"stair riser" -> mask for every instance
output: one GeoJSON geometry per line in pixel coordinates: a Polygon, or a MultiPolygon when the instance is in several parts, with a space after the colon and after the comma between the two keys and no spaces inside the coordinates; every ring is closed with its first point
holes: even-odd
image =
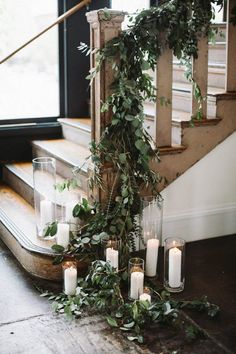
{"type": "Polygon", "coordinates": [[[63,137],[68,140],[74,143],[78,144],[87,148],[88,147],[90,142],[91,142],[91,133],[79,128],[80,127],[75,127],[64,124],[62,124],[62,127],[63,137]]]}
{"type": "MultiPolygon", "coordinates": [[[[42,157],[47,156],[54,157],[56,160],[56,170],[59,175],[66,179],[68,178],[72,178],[73,174],[72,173],[72,169],[75,167],[70,164],[66,163],[66,162],[59,159],[49,152],[44,150],[37,146],[33,146],[33,156],[38,157],[42,157]]],[[[78,179],[80,183],[80,187],[86,194],[88,191],[88,180],[87,173],[83,171],[81,171],[77,176],[78,179]]]]}
{"type": "Polygon", "coordinates": [[[22,197],[32,206],[34,206],[34,193],[33,186],[30,185],[14,174],[5,167],[3,167],[3,181],[6,183],[16,192],[22,197]]]}
{"type": "MultiPolygon", "coordinates": [[[[208,85],[214,87],[222,89],[226,88],[225,87],[225,72],[221,70],[219,71],[218,72],[216,68],[213,72],[213,70],[208,72],[208,85]]],[[[176,65],[173,70],[173,82],[180,83],[188,83],[184,75],[184,69],[181,67],[177,67],[176,65]]]]}

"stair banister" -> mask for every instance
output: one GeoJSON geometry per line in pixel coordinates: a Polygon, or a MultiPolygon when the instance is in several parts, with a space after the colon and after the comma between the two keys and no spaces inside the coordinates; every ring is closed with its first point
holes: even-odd
{"type": "Polygon", "coordinates": [[[26,47],[35,40],[45,33],[50,29],[56,25],[59,24],[83,7],[87,5],[92,1],[90,0],[82,0],[82,1],[70,9],[60,16],[51,24],[34,36],[29,40],[23,44],[18,48],[4,58],[0,61],[0,64],[2,64],[8,60],[24,48],[26,47]]]}

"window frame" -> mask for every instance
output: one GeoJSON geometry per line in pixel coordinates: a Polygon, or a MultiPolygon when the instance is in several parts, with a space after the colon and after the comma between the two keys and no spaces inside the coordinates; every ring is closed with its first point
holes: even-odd
{"type": "MultiPolygon", "coordinates": [[[[89,108],[88,101],[85,106],[85,100],[89,100],[89,86],[88,82],[85,78],[89,69],[89,58],[80,53],[77,48],[82,40],[89,44],[90,33],[89,26],[86,19],[85,14],[88,9],[83,8],[69,18],[58,25],[58,50],[59,72],[59,115],[51,117],[23,118],[6,118],[0,119],[0,136],[13,135],[24,135],[24,125],[27,129],[27,135],[29,135],[31,128],[34,135],[39,127],[41,133],[44,127],[47,131],[47,136],[50,130],[54,133],[61,124],[56,121],[60,118],[84,118],[89,116],[89,108]],[[78,95],[78,83],[76,86],[76,81],[80,82],[79,90],[85,94],[78,95]],[[77,32],[79,22],[83,23],[79,28],[81,31],[79,37],[77,32]],[[78,44],[75,46],[75,41],[78,44]],[[77,61],[78,57],[81,59],[77,61]]],[[[58,17],[67,10],[78,4],[78,0],[58,0],[58,17]]],[[[110,0],[99,0],[99,6],[98,2],[89,6],[89,10],[94,10],[103,7],[110,7],[110,0]]]]}

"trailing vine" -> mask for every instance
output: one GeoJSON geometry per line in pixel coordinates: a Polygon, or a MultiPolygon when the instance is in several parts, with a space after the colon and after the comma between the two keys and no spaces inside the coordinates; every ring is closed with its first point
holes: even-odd
{"type": "MultiPolygon", "coordinates": [[[[143,104],[146,99],[155,101],[157,94],[151,78],[146,70],[154,70],[158,59],[166,48],[172,49],[174,54],[187,68],[187,79],[193,84],[200,113],[203,97],[191,75],[191,58],[198,56],[197,41],[203,36],[212,36],[210,22],[214,14],[212,4],[222,4],[224,0],[171,0],[162,2],[160,6],[144,10],[131,20],[132,24],[126,31],[122,31],[119,36],[106,43],[102,50],[89,49],[84,43],[78,48],[85,52],[96,52],[96,66],[91,69],[88,79],[93,80],[106,60],[111,62],[114,78],[111,88],[111,94],[102,105],[102,112],[112,111],[112,121],[106,126],[99,142],[91,142],[90,150],[94,173],[90,179],[90,188],[102,188],[107,196],[106,202],[102,204],[85,200],[75,206],[73,216],[80,219],[80,228],[76,234],[71,235],[70,244],[66,250],[60,245],[52,246],[57,255],[54,262],[59,264],[66,255],[82,260],[89,260],[92,264],[86,277],[79,279],[75,296],[68,296],[63,293],[56,294],[46,291],[41,294],[53,302],[53,309],[58,313],[64,313],[72,318],[81,316],[84,309],[97,311],[105,315],[109,325],[123,331],[129,340],[136,340],[141,344],[144,340],[145,328],[153,324],[174,325],[185,331],[188,338],[192,339],[199,335],[199,330],[185,322],[181,316],[181,309],[185,308],[205,312],[212,318],[219,312],[219,307],[211,303],[205,298],[188,301],[172,299],[168,293],[153,289],[153,300],[151,304],[147,301],[136,300],[132,302],[127,301],[121,282],[127,280],[125,269],[131,248],[134,248],[134,237],[140,234],[140,228],[136,219],[140,209],[140,191],[148,190],[158,197],[158,185],[162,179],[149,165],[152,160],[159,160],[158,152],[150,135],[143,127],[144,119],[143,104]],[[121,240],[121,271],[117,272],[107,263],[101,261],[101,243],[104,238],[117,238],[121,240]],[[103,180],[103,165],[111,167],[115,175],[113,185],[108,189],[103,180]]],[[[76,184],[73,178],[56,187],[61,191],[76,184]]],[[[56,235],[58,223],[54,222],[45,231],[47,235],[56,235]]],[[[168,104],[168,99],[161,97],[157,97],[164,104],[168,104]]],[[[105,19],[109,20],[109,13],[105,14],[105,19]]],[[[202,118],[199,112],[198,118],[202,118]]]]}
{"type": "Polygon", "coordinates": [[[151,325],[161,324],[166,326],[171,325],[185,332],[186,338],[191,340],[204,335],[199,329],[188,323],[183,317],[180,310],[184,309],[188,309],[206,313],[210,317],[214,317],[218,314],[219,310],[218,306],[209,302],[206,296],[200,299],[188,300],[175,300],[171,298],[169,293],[162,291],[158,292],[153,289],[153,298],[152,303],[141,300],[136,300],[132,302],[127,301],[125,297],[122,293],[122,283],[119,275],[110,264],[102,261],[94,261],[87,276],[78,280],[78,284],[75,296],[69,296],[63,293],[54,293],[47,291],[45,292],[41,290],[41,296],[46,297],[51,301],[53,310],[57,313],[67,315],[70,319],[80,317],[84,311],[95,311],[105,316],[107,321],[110,326],[121,330],[129,341],[137,340],[140,344],[144,342],[145,333],[145,329],[151,325]]]}
{"type": "MultiPolygon", "coordinates": [[[[95,201],[92,207],[93,213],[86,222],[80,204],[75,207],[73,215],[83,221],[83,226],[72,239],[68,250],[60,249],[60,254],[56,261],[62,260],[65,253],[73,254],[77,257],[86,256],[90,257],[89,252],[95,255],[94,250],[100,243],[103,233],[121,240],[122,247],[121,252],[122,267],[126,267],[130,249],[134,247],[134,237],[140,233],[140,229],[137,223],[137,215],[140,209],[140,192],[147,190],[154,195],[158,195],[158,185],[163,178],[150,167],[150,162],[159,160],[158,151],[150,135],[143,125],[144,119],[143,102],[148,99],[153,101],[157,98],[164,104],[168,104],[168,99],[159,97],[147,70],[155,70],[158,59],[166,48],[172,49],[174,55],[187,67],[186,76],[193,86],[198,107],[197,118],[201,119],[201,107],[203,98],[197,84],[193,79],[191,73],[191,57],[198,58],[198,40],[203,36],[212,36],[210,24],[214,14],[213,4],[222,5],[224,0],[171,0],[162,2],[159,6],[150,8],[139,13],[135,18],[131,18],[130,26],[117,37],[107,42],[103,49],[89,48],[83,44],[78,48],[84,52],[96,54],[96,66],[90,70],[88,79],[93,80],[106,60],[112,64],[114,80],[111,86],[111,94],[102,105],[102,112],[112,111],[112,119],[103,132],[99,142],[92,141],[90,147],[93,170],[89,185],[91,189],[98,188],[103,189],[108,197],[106,203],[100,204],[95,201]],[[114,184],[110,187],[104,185],[103,176],[103,169],[106,165],[114,171],[114,184]]],[[[63,183],[57,188],[61,190],[77,184],[72,179],[63,183]]],[[[51,229],[46,230],[46,235],[55,234],[55,223],[51,229]]],[[[109,20],[109,12],[104,12],[104,20],[109,20]]]]}
{"type": "MultiPolygon", "coordinates": [[[[105,188],[101,168],[105,164],[113,166],[113,170],[117,171],[115,191],[106,190],[108,198],[107,205],[100,206],[96,215],[86,232],[92,238],[93,232],[100,233],[104,231],[110,235],[114,235],[122,241],[122,254],[123,266],[127,265],[127,260],[134,233],[139,231],[136,222],[136,216],[139,212],[140,198],[140,191],[147,189],[158,196],[158,184],[162,181],[161,176],[150,168],[150,162],[159,159],[156,147],[150,135],[143,127],[144,120],[143,101],[156,99],[156,90],[147,70],[154,70],[159,57],[167,47],[172,49],[175,56],[187,65],[188,71],[188,78],[194,86],[195,94],[200,111],[203,98],[197,85],[193,80],[190,74],[190,65],[192,57],[196,58],[198,54],[197,44],[200,37],[210,35],[210,21],[214,15],[213,4],[222,4],[221,0],[212,1],[198,0],[173,0],[164,2],[159,6],[150,8],[139,13],[135,18],[131,18],[132,23],[127,30],[121,32],[119,36],[106,43],[104,47],[98,51],[94,48],[90,49],[82,43],[79,49],[83,51],[96,51],[96,66],[90,70],[88,79],[93,80],[105,61],[111,62],[114,78],[111,88],[112,93],[102,105],[102,112],[112,111],[112,120],[106,127],[98,143],[91,142],[91,157],[94,167],[94,174],[90,179],[90,187],[105,188]]],[[[109,13],[103,18],[109,20],[109,13]]],[[[196,118],[201,117],[200,112],[196,118]]],[[[163,97],[157,98],[163,101],[163,97]]]]}

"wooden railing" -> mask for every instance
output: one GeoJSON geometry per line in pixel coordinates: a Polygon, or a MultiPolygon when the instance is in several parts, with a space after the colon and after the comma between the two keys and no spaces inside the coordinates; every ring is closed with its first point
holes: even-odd
{"type": "MultiPolygon", "coordinates": [[[[154,111],[153,127],[152,127],[154,138],[159,147],[172,146],[172,140],[173,86],[173,55],[171,49],[166,49],[158,60],[155,80],[157,91],[157,98],[156,106],[152,107],[154,111]],[[164,104],[167,99],[169,104],[164,104]]],[[[216,99],[216,95],[212,94],[208,97],[208,48],[209,46],[207,38],[200,38],[198,45],[198,58],[193,60],[192,65],[192,75],[194,80],[197,84],[201,91],[201,95],[205,98],[202,102],[201,110],[202,119],[215,118],[215,114],[216,110],[214,106],[216,99]]],[[[112,80],[112,71],[109,65],[104,65],[104,67],[95,80],[92,87],[91,97],[93,126],[93,137],[97,142],[104,127],[110,120],[111,116],[100,112],[101,103],[109,93],[109,86],[112,80]]],[[[105,42],[118,34],[121,30],[121,25],[123,18],[121,13],[110,11],[110,20],[104,19],[101,10],[97,12],[88,13],[88,20],[91,26],[91,42],[93,47],[101,48],[105,42]]],[[[226,38],[222,39],[227,41],[226,51],[227,49],[225,92],[223,88],[220,93],[236,91],[236,77],[235,73],[236,61],[236,26],[232,26],[227,19],[226,34],[226,38]]],[[[196,114],[199,107],[194,96],[194,92],[189,91],[191,86],[189,84],[187,94],[189,105],[189,119],[196,114]]],[[[236,0],[228,0],[228,20],[232,7],[236,4],[236,0]]],[[[92,54],[91,65],[95,62],[95,54],[92,54]]],[[[225,28],[225,24],[221,24],[219,30],[220,31],[225,28]]],[[[218,25],[214,24],[211,26],[215,27],[218,25]]],[[[150,108],[151,103],[147,103],[150,108]]]]}

